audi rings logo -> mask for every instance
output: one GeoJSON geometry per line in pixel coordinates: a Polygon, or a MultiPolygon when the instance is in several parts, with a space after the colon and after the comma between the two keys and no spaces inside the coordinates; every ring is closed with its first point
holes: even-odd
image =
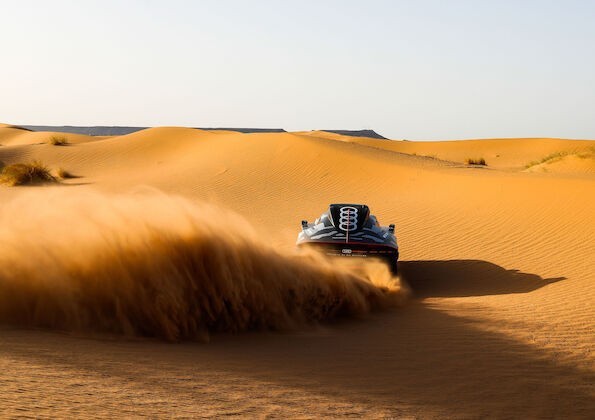
{"type": "Polygon", "coordinates": [[[358,214],[358,209],[354,207],[348,206],[340,208],[339,227],[341,230],[346,231],[354,230],[357,228],[358,214]]]}

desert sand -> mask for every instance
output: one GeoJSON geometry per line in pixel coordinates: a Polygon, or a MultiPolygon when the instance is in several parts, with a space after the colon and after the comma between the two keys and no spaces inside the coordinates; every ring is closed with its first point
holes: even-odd
{"type": "Polygon", "coordinates": [[[592,418],[595,407],[595,141],[559,139],[499,139],[420,142],[352,137],[319,131],[251,134],[172,127],[153,128],[122,136],[103,137],[28,131],[7,124],[0,126],[0,161],[4,165],[39,160],[54,170],[63,168],[77,176],[54,185],[13,187],[0,185],[0,281],[4,282],[0,299],[0,415],[45,417],[152,416],[206,417],[232,415],[245,417],[502,418],[592,418]],[[300,220],[317,218],[331,202],[367,203],[382,224],[395,223],[401,253],[400,284],[380,273],[373,284],[313,256],[293,257],[300,220]],[[188,266],[217,282],[211,289],[194,290],[176,269],[188,266]],[[204,311],[186,319],[188,301],[205,298],[204,311]],[[338,300],[345,316],[329,319],[326,315],[338,300]],[[47,143],[52,136],[64,136],[69,144],[58,147],[47,143]],[[484,158],[488,166],[465,165],[467,159],[484,158]],[[171,287],[168,276],[174,272],[183,289],[171,287]],[[289,288],[295,288],[290,303],[278,297],[289,288]],[[229,315],[206,324],[200,321],[220,312],[229,315]]]}

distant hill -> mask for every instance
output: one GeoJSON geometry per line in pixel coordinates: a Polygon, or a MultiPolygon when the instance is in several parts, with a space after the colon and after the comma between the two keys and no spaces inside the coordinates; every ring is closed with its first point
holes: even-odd
{"type": "Polygon", "coordinates": [[[364,137],[380,139],[387,139],[387,138],[379,134],[373,130],[366,129],[364,130],[320,130],[323,131],[338,134],[356,137],[364,137]]]}
{"type": "MultiPolygon", "coordinates": [[[[52,126],[30,125],[22,125],[23,128],[35,131],[46,131],[72,133],[96,136],[111,136],[128,134],[148,128],[148,127],[116,126],[52,126]]],[[[234,131],[246,133],[286,132],[284,129],[264,128],[199,128],[205,130],[225,130],[234,131]]]]}
{"type": "Polygon", "coordinates": [[[286,130],[279,128],[226,128],[222,127],[210,128],[206,128],[200,127],[199,129],[212,131],[221,130],[230,131],[234,131],[244,133],[279,133],[286,132],[286,130]]]}
{"type": "MultiPolygon", "coordinates": [[[[151,127],[123,126],[55,126],[33,125],[21,125],[22,128],[34,131],[45,131],[71,133],[88,135],[93,136],[108,136],[125,135],[151,127]]],[[[193,127],[205,130],[220,130],[235,131],[243,133],[277,133],[286,132],[286,130],[279,128],[244,128],[222,127],[193,127]]],[[[365,137],[381,139],[387,139],[373,130],[367,130],[321,130],[328,132],[357,137],[365,137]]]]}
{"type": "Polygon", "coordinates": [[[145,129],[146,127],[113,126],[52,126],[30,125],[21,125],[23,128],[35,131],[45,131],[69,133],[81,134],[95,136],[123,135],[128,134],[145,129]]]}

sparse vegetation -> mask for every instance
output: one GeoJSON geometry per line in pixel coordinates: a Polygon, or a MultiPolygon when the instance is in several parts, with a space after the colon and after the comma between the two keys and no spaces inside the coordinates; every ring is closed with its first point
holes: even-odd
{"type": "Polygon", "coordinates": [[[587,159],[591,158],[591,159],[595,158],[595,147],[590,147],[588,148],[578,153],[577,152],[577,157],[583,159],[587,159]]]}
{"type": "Polygon", "coordinates": [[[63,136],[57,136],[55,135],[49,138],[49,144],[57,146],[63,146],[68,144],[68,140],[63,136]]]}
{"type": "Polygon", "coordinates": [[[468,165],[476,165],[487,166],[487,164],[484,158],[482,157],[478,159],[474,158],[467,158],[464,162],[468,165]]]}
{"type": "Polygon", "coordinates": [[[56,172],[57,176],[58,177],[62,179],[76,178],[77,176],[68,171],[63,168],[59,168],[56,172]]]}
{"type": "Polygon", "coordinates": [[[418,152],[414,152],[409,155],[414,156],[416,156],[428,158],[437,160],[438,159],[439,159],[437,155],[433,154],[429,155],[424,155],[416,153],[418,152]]]}
{"type": "Polygon", "coordinates": [[[5,166],[0,173],[0,183],[6,184],[10,186],[29,185],[44,183],[52,183],[57,182],[57,179],[51,174],[49,169],[39,161],[34,161],[30,163],[19,163],[5,166]]]}
{"type": "Polygon", "coordinates": [[[558,152],[552,153],[537,161],[532,161],[525,166],[527,169],[533,166],[539,165],[544,163],[549,164],[560,160],[564,157],[572,153],[573,152],[567,151],[560,151],[562,152],[558,152]]]}
{"type": "Polygon", "coordinates": [[[524,166],[527,169],[537,165],[544,164],[550,164],[558,161],[562,159],[567,156],[574,155],[582,159],[586,159],[594,157],[595,153],[595,147],[590,147],[580,151],[575,150],[567,151],[563,151],[552,153],[539,160],[533,161],[524,166]]]}

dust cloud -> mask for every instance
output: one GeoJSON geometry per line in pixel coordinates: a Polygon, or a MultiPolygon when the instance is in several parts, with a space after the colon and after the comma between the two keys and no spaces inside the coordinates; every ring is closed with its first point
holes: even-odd
{"type": "Polygon", "coordinates": [[[6,325],[80,332],[90,332],[155,337],[173,341],[203,339],[215,332],[234,332],[265,329],[282,330],[292,329],[342,316],[359,316],[372,311],[397,306],[406,294],[397,279],[391,278],[386,269],[376,268],[362,272],[353,272],[340,267],[315,254],[299,255],[278,251],[240,216],[224,209],[153,191],[143,191],[119,195],[109,195],[96,192],[75,193],[54,187],[23,192],[0,207],[0,323],[6,325]]]}

